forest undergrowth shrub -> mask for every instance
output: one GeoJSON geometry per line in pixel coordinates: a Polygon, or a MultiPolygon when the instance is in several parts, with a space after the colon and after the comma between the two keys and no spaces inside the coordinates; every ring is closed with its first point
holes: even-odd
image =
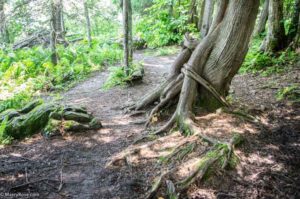
{"type": "Polygon", "coordinates": [[[188,11],[189,9],[190,1],[184,0],[178,5],[174,4],[172,13],[170,10],[170,2],[163,0],[154,0],[153,5],[145,10],[145,14],[141,16],[138,20],[135,31],[137,36],[146,41],[148,47],[159,47],[168,45],[173,44],[178,44],[183,40],[183,35],[187,32],[197,32],[195,24],[189,24],[189,15],[188,11]]]}
{"type": "Polygon", "coordinates": [[[275,54],[264,53],[260,51],[260,45],[263,39],[259,38],[255,38],[252,42],[249,51],[239,72],[242,74],[249,73],[259,73],[263,76],[269,76],[273,74],[281,73],[288,70],[289,69],[293,66],[294,66],[297,61],[299,61],[299,55],[295,52],[291,50],[282,51],[275,54]]]}
{"type": "Polygon", "coordinates": [[[115,43],[108,44],[104,41],[94,39],[91,49],[85,40],[68,46],[69,47],[58,46],[57,51],[59,58],[59,63],[55,66],[51,63],[50,50],[40,47],[36,47],[28,49],[24,49],[13,51],[8,49],[4,50],[0,50],[0,112],[9,108],[18,108],[29,101],[34,96],[38,95],[43,92],[66,89],[73,85],[77,82],[87,77],[91,72],[102,69],[104,67],[120,62],[123,55],[120,45],[115,43]]]}
{"type": "MultiPolygon", "coordinates": [[[[137,73],[143,73],[143,67],[142,63],[133,63],[129,69],[129,75],[126,75],[124,68],[125,67],[119,66],[111,67],[109,68],[110,74],[103,87],[104,90],[108,90],[109,89],[116,86],[124,86],[128,84],[132,80],[134,75],[137,73]]],[[[144,74],[140,74],[141,76],[144,74]]]]}

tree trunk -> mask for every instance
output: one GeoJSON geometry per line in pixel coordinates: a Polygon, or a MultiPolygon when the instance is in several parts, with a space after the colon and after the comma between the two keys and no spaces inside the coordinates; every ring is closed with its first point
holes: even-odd
{"type": "Polygon", "coordinates": [[[200,0],[199,5],[199,15],[198,24],[197,26],[199,31],[201,30],[202,26],[204,13],[205,5],[205,0],[200,0]]]}
{"type": "Polygon", "coordinates": [[[57,22],[57,5],[55,0],[52,0],[51,3],[51,11],[50,28],[50,40],[51,56],[51,60],[53,64],[53,65],[57,65],[58,61],[58,55],[56,49],[57,40],[58,34],[57,27],[58,29],[57,22]]]}
{"type": "Polygon", "coordinates": [[[224,98],[228,93],[229,87],[233,78],[238,71],[247,53],[249,43],[254,27],[259,5],[259,0],[226,0],[218,2],[217,14],[215,17],[210,30],[207,36],[201,40],[199,44],[195,41],[191,39],[186,39],[194,45],[184,45],[186,46],[175,61],[168,79],[157,89],[145,98],[133,108],[139,109],[156,100],[160,94],[160,102],[151,112],[150,117],[175,98],[179,96],[179,100],[176,111],[168,123],[157,132],[158,133],[167,129],[177,122],[181,130],[186,133],[190,133],[193,131],[190,127],[192,119],[194,105],[201,103],[208,108],[212,107],[216,108],[227,104],[224,98]]]}
{"type": "Polygon", "coordinates": [[[281,50],[285,48],[287,44],[287,39],[285,33],[284,23],[283,14],[283,0],[270,0],[269,7],[269,13],[268,28],[268,32],[266,40],[265,48],[267,48],[265,50],[269,52],[276,52],[281,50]]]}
{"type": "Polygon", "coordinates": [[[133,51],[132,46],[132,17],[131,0],[123,0],[123,20],[124,38],[124,57],[125,71],[126,75],[129,75],[129,69],[132,62],[133,51]]]}
{"type": "Polygon", "coordinates": [[[260,34],[264,32],[265,30],[266,24],[268,20],[269,10],[269,0],[265,0],[265,2],[264,3],[261,11],[260,14],[258,21],[258,23],[254,34],[255,36],[260,34]]]}
{"type": "Polygon", "coordinates": [[[288,34],[288,38],[289,42],[292,42],[295,38],[297,34],[299,25],[300,13],[300,0],[295,0],[294,8],[294,12],[292,18],[292,22],[289,28],[288,34]]]}
{"type": "Polygon", "coordinates": [[[171,0],[169,6],[169,17],[172,18],[173,17],[174,7],[174,0],[171,0]]]}
{"type": "Polygon", "coordinates": [[[88,43],[91,48],[92,43],[90,42],[92,42],[91,33],[91,26],[88,7],[86,0],[84,3],[84,10],[86,22],[86,27],[88,42],[88,43]]]}
{"type": "Polygon", "coordinates": [[[5,0],[0,0],[0,35],[1,37],[0,42],[8,43],[10,42],[9,38],[9,34],[6,23],[6,18],[4,10],[5,0]]]}
{"type": "Polygon", "coordinates": [[[195,0],[191,0],[189,14],[190,16],[189,23],[195,23],[197,27],[197,20],[198,22],[197,15],[197,3],[196,5],[197,1],[195,0]]]}
{"type": "Polygon", "coordinates": [[[213,12],[214,8],[214,1],[212,0],[205,0],[205,4],[203,18],[201,32],[202,37],[204,37],[208,34],[212,21],[213,12]]]}

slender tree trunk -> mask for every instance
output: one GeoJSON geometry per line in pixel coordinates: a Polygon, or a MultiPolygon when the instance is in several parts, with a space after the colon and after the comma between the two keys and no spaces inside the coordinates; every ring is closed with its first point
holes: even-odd
{"type": "Polygon", "coordinates": [[[124,59],[125,69],[126,75],[129,75],[129,69],[132,62],[133,51],[132,46],[132,17],[131,0],[123,0],[123,20],[124,38],[124,59]]]}
{"type": "Polygon", "coordinates": [[[265,2],[264,3],[261,11],[260,14],[258,21],[258,23],[256,27],[254,35],[255,35],[255,36],[260,34],[264,32],[265,30],[266,25],[268,20],[269,10],[269,0],[265,0],[265,2]]]}
{"type": "MultiPolygon", "coordinates": [[[[58,55],[56,50],[56,46],[59,35],[59,30],[61,26],[57,24],[58,22],[58,20],[56,19],[60,18],[56,15],[60,14],[58,11],[58,4],[56,0],[52,0],[51,3],[51,11],[50,28],[50,40],[51,56],[51,60],[53,64],[53,65],[57,65],[58,61],[58,55]]],[[[60,20],[59,21],[60,23],[60,20]]]]}
{"type": "Polygon", "coordinates": [[[281,50],[285,48],[287,44],[287,39],[285,33],[284,23],[283,14],[283,0],[270,0],[269,7],[269,13],[268,28],[268,32],[265,45],[266,51],[271,52],[276,52],[281,50]]]}
{"type": "Polygon", "coordinates": [[[212,21],[213,18],[214,2],[213,0],[205,0],[205,4],[203,18],[201,31],[202,37],[204,37],[208,34],[212,21]]]}
{"type": "Polygon", "coordinates": [[[292,21],[288,31],[288,38],[289,42],[292,42],[296,36],[298,31],[299,24],[300,12],[300,0],[295,0],[294,8],[294,12],[292,17],[292,21]]]}
{"type": "Polygon", "coordinates": [[[189,23],[195,23],[197,27],[197,13],[196,15],[197,11],[197,0],[191,0],[189,14],[190,16],[189,23]]]}
{"type": "Polygon", "coordinates": [[[174,7],[174,0],[172,0],[170,1],[169,10],[169,17],[172,18],[173,17],[174,7]]]}
{"type": "Polygon", "coordinates": [[[9,33],[7,28],[5,12],[4,11],[5,0],[0,0],[0,35],[1,37],[0,42],[8,43],[10,42],[9,39],[9,33]]]}
{"type": "Polygon", "coordinates": [[[205,7],[205,0],[200,0],[199,5],[199,15],[198,24],[197,26],[199,31],[201,31],[203,20],[204,13],[205,7]]]}
{"type": "Polygon", "coordinates": [[[85,0],[84,5],[84,10],[86,22],[86,29],[88,41],[89,46],[91,47],[92,45],[91,30],[91,26],[89,12],[87,3],[85,0]]]}

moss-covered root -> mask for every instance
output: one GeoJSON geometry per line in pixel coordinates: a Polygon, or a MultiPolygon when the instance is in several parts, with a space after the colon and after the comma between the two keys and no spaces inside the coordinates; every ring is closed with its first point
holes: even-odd
{"type": "MultiPolygon", "coordinates": [[[[229,142],[215,142],[213,149],[209,151],[195,162],[195,168],[191,175],[187,177],[181,181],[175,184],[176,190],[171,187],[169,188],[167,184],[168,192],[172,191],[172,195],[177,196],[176,191],[181,192],[185,190],[193,183],[197,180],[202,180],[208,173],[209,169],[224,170],[229,164],[232,168],[236,165],[237,157],[233,155],[233,151],[234,147],[242,142],[242,138],[239,134],[235,134],[229,142]]],[[[169,175],[172,175],[172,172],[176,170],[174,167],[173,169],[162,173],[161,175],[154,180],[152,187],[147,194],[145,198],[152,198],[154,197],[164,181],[168,181],[167,179],[169,175]]],[[[166,156],[166,161],[170,161],[170,159],[180,152],[184,151],[184,154],[190,152],[194,147],[193,143],[188,142],[179,147],[183,149],[177,149],[167,157],[166,156]]],[[[203,140],[209,142],[213,139],[203,140]]],[[[167,194],[170,195],[170,193],[167,194]]]]}
{"type": "Polygon", "coordinates": [[[207,173],[209,169],[213,168],[217,170],[224,169],[229,165],[234,166],[235,162],[236,162],[236,158],[233,154],[233,149],[234,147],[242,142],[242,137],[238,134],[237,134],[233,136],[233,137],[229,142],[223,143],[217,143],[211,151],[207,152],[205,156],[200,158],[199,159],[196,165],[196,167],[192,174],[180,182],[177,183],[177,187],[179,191],[185,190],[187,188],[193,183],[197,180],[202,180],[203,178],[207,173]]]}
{"type": "Polygon", "coordinates": [[[1,126],[0,139],[0,143],[8,138],[13,139],[18,139],[35,134],[35,133],[42,132],[48,135],[65,132],[76,132],[85,130],[98,129],[102,127],[101,122],[88,113],[84,108],[67,105],[68,106],[64,106],[54,103],[44,103],[40,100],[30,103],[20,110],[16,110],[12,109],[5,111],[0,114],[0,122],[1,126]]]}

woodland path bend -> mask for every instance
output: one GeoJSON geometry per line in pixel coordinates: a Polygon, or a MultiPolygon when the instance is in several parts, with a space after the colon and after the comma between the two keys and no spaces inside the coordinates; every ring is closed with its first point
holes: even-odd
{"type": "Polygon", "coordinates": [[[122,112],[121,106],[139,99],[161,82],[168,73],[170,66],[177,55],[155,57],[146,55],[142,52],[138,52],[134,55],[136,60],[143,62],[145,67],[145,77],[142,84],[131,87],[125,89],[116,87],[105,91],[101,89],[109,74],[107,71],[93,74],[90,78],[74,87],[62,95],[64,103],[80,105],[85,107],[97,117],[100,119],[104,127],[98,131],[69,136],[57,137],[47,140],[38,135],[9,147],[0,150],[0,158],[8,158],[9,162],[13,158],[28,158],[31,162],[24,164],[17,165],[13,170],[11,165],[7,164],[0,169],[0,187],[0,191],[9,191],[9,187],[13,187],[24,183],[24,175],[14,180],[8,180],[18,173],[24,173],[26,167],[29,182],[43,178],[44,177],[60,181],[62,173],[63,187],[59,192],[56,190],[60,183],[53,182],[51,187],[44,183],[37,183],[31,184],[32,188],[40,194],[40,198],[132,198],[136,198],[142,193],[138,193],[132,188],[132,184],[135,180],[131,174],[132,171],[122,170],[114,170],[106,169],[105,165],[109,160],[110,157],[125,149],[130,145],[143,129],[143,125],[136,124],[132,124],[133,121],[146,119],[143,116],[132,118],[122,112]],[[43,172],[46,168],[47,172],[43,172]]]}

